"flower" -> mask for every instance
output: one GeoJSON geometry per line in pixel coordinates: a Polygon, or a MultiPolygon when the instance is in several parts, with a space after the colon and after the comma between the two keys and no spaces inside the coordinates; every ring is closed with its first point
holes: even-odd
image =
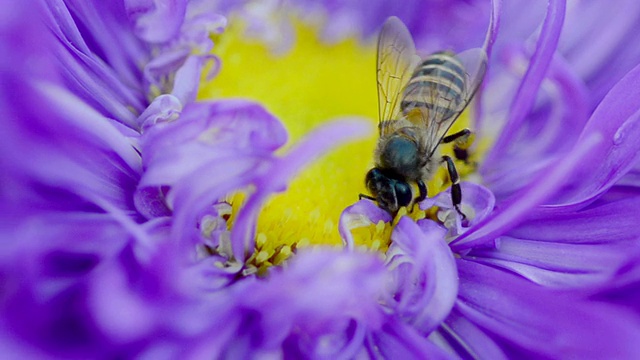
{"type": "MultiPolygon", "coordinates": [[[[628,305],[637,290],[637,236],[629,230],[638,201],[634,173],[638,152],[635,139],[640,68],[635,67],[619,81],[589,82],[573,71],[573,64],[558,60],[565,1],[551,0],[532,49],[522,41],[514,48],[496,41],[497,23],[515,14],[508,10],[500,17],[501,2],[463,2],[440,6],[443,21],[421,27],[416,17],[409,25],[421,46],[442,46],[444,20],[476,13],[468,28],[489,27],[486,37],[473,40],[452,33],[451,42],[462,48],[483,42],[488,53],[507,55],[503,62],[493,58],[477,116],[480,142],[472,157],[481,167],[459,163],[470,180],[463,183],[465,221],[456,214],[446,191],[425,200],[418,209],[394,220],[371,201],[355,201],[367,163],[374,141],[370,121],[352,115],[325,122],[345,111],[372,117],[374,91],[359,93],[358,77],[368,77],[358,59],[373,60],[373,54],[353,39],[329,47],[295,23],[298,51],[321,48],[323,53],[302,59],[305,67],[291,75],[292,57],[268,58],[262,45],[248,44],[250,57],[224,39],[239,33],[232,22],[224,35],[208,37],[223,30],[227,8],[200,1],[171,1],[104,3],[49,0],[4,4],[1,46],[9,56],[0,61],[1,162],[3,173],[1,232],[3,237],[0,343],[14,357],[291,357],[566,357],[632,357],[637,351],[637,309],[628,305]],[[350,69],[339,76],[356,78],[343,88],[327,87],[328,78],[312,78],[320,66],[350,69]],[[225,99],[235,91],[243,95],[261,94],[269,108],[249,100],[225,99]],[[24,21],[34,6],[41,10],[43,21],[24,21]],[[261,65],[257,74],[242,66],[244,61],[261,65]],[[513,97],[495,95],[513,87],[513,97]],[[209,62],[209,78],[199,78],[209,62]],[[345,241],[346,250],[330,246],[345,241]],[[504,125],[498,138],[495,124],[504,125]]],[[[340,34],[358,2],[346,9],[328,2],[325,35],[340,34]]],[[[358,28],[366,38],[393,9],[369,3],[372,15],[357,17],[358,28]]],[[[431,194],[448,186],[442,173],[430,185],[431,194]]],[[[623,53],[626,65],[639,63],[633,49],[623,53]]],[[[416,2],[406,9],[429,8],[433,5],[416,2]]],[[[465,114],[457,126],[472,120],[465,114]]],[[[575,13],[594,9],[576,6],[575,13]]]]}

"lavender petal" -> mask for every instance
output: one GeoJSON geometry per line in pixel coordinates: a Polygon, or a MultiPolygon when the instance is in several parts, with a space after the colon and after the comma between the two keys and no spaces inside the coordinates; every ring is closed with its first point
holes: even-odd
{"type": "Polygon", "coordinates": [[[515,132],[521,125],[526,115],[532,107],[535,97],[556,49],[565,14],[566,1],[562,0],[549,0],[547,12],[538,41],[536,48],[524,77],[521,82],[510,108],[508,118],[509,120],[501,132],[500,136],[493,145],[492,150],[485,156],[485,161],[489,163],[495,160],[501,152],[505,151],[510,139],[514,137],[515,132]]]}
{"type": "Polygon", "coordinates": [[[604,139],[590,156],[598,161],[588,161],[576,171],[575,180],[567,190],[563,192],[557,203],[564,204],[582,205],[587,204],[599,196],[609,188],[627,172],[638,161],[640,154],[640,148],[635,141],[640,135],[640,91],[636,85],[640,79],[640,66],[637,66],[614,86],[594,112],[581,135],[582,140],[597,133],[604,139]]]}
{"type": "Polygon", "coordinates": [[[371,224],[376,224],[380,221],[386,222],[390,222],[392,219],[388,212],[383,210],[370,200],[361,200],[354,204],[345,208],[341,214],[339,222],[339,232],[347,249],[354,250],[355,245],[351,230],[360,227],[367,226],[371,224]]]}
{"type": "Polygon", "coordinates": [[[640,238],[633,229],[637,221],[637,211],[640,206],[640,199],[637,195],[615,201],[601,202],[579,212],[550,212],[535,215],[499,239],[499,246],[495,249],[476,249],[467,255],[474,257],[477,261],[508,269],[544,286],[570,288],[600,285],[619,277],[617,273],[633,254],[640,253],[640,246],[636,244],[640,238]]]}
{"type": "Polygon", "coordinates": [[[186,11],[187,5],[187,0],[126,0],[124,4],[129,18],[135,25],[134,30],[136,35],[148,42],[153,43],[162,43],[174,38],[182,25],[186,11]]]}
{"type": "Polygon", "coordinates": [[[430,220],[424,220],[417,224],[408,218],[403,216],[398,223],[392,235],[392,244],[387,252],[386,266],[394,278],[385,304],[392,308],[397,315],[411,325],[421,334],[428,334],[444,320],[453,306],[457,293],[457,284],[458,280],[453,255],[444,239],[445,229],[430,220]]]}
{"type": "Polygon", "coordinates": [[[625,311],[608,305],[580,300],[565,293],[550,291],[506,272],[465,260],[457,260],[461,281],[456,309],[464,316],[482,328],[504,345],[509,357],[537,356],[554,357],[609,357],[624,358],[633,357],[637,350],[637,345],[640,335],[637,331],[639,324],[638,319],[625,311]]]}

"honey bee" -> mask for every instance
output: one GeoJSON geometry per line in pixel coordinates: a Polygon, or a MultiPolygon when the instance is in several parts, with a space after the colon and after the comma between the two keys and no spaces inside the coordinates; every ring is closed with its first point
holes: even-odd
{"type": "Polygon", "coordinates": [[[375,167],[368,172],[365,179],[366,185],[372,196],[361,194],[360,197],[376,201],[381,208],[395,215],[401,207],[424,200],[427,195],[426,182],[432,177],[441,163],[446,164],[452,185],[451,194],[454,207],[465,218],[460,209],[462,197],[458,174],[453,161],[449,156],[440,156],[437,152],[440,143],[460,142],[469,138],[471,133],[468,129],[446,136],[449,129],[469,103],[483,79],[487,62],[486,52],[480,48],[468,50],[458,54],[446,51],[435,53],[423,59],[418,58],[412,37],[402,21],[395,17],[390,17],[384,24],[379,36],[377,51],[377,80],[379,107],[379,139],[375,153],[375,167]],[[411,182],[417,185],[418,194],[414,194],[411,182]]]}

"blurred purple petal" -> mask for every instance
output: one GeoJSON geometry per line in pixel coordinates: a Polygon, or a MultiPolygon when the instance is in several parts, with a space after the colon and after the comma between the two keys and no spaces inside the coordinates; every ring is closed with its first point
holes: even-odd
{"type": "Polygon", "coordinates": [[[172,95],[176,96],[183,103],[190,103],[195,101],[196,99],[198,87],[200,82],[202,69],[204,65],[203,61],[207,58],[189,57],[184,63],[176,72],[174,83],[172,91],[172,95]]]}
{"type": "Polygon", "coordinates": [[[368,344],[369,355],[371,358],[404,359],[454,359],[456,357],[446,352],[419,334],[411,327],[397,320],[392,320],[383,326],[382,330],[374,333],[370,337],[370,344],[368,344]]]}
{"type": "Polygon", "coordinates": [[[138,118],[138,123],[145,129],[149,128],[159,123],[173,121],[177,119],[181,114],[184,102],[172,95],[164,94],[164,95],[157,96],[138,118]]]}
{"type": "Polygon", "coordinates": [[[633,0],[624,0],[617,2],[614,7],[609,1],[596,1],[582,3],[568,12],[559,49],[577,74],[586,81],[592,106],[597,105],[615,83],[621,79],[625,74],[637,65],[640,58],[640,48],[624,45],[633,42],[638,31],[640,23],[640,3],[633,0]],[[613,17],[617,21],[609,21],[613,17]]]}
{"type": "Polygon", "coordinates": [[[187,0],[126,0],[125,5],[128,17],[136,24],[134,30],[136,35],[148,42],[155,43],[159,43],[166,42],[175,37],[183,21],[187,5],[187,0]]]}
{"type": "Polygon", "coordinates": [[[377,255],[327,249],[301,251],[288,265],[286,271],[274,271],[269,278],[246,287],[237,295],[237,306],[244,311],[238,313],[245,318],[245,327],[239,327],[234,343],[245,348],[236,347],[234,354],[240,356],[238,352],[248,356],[253,351],[277,350],[281,345],[285,345],[285,351],[294,355],[308,357],[313,355],[333,358],[338,355],[348,358],[355,355],[364,341],[364,333],[356,329],[360,326],[373,330],[381,328],[385,316],[376,299],[383,293],[386,274],[383,266],[377,255]],[[262,333],[261,338],[248,342],[252,334],[262,333]]]}

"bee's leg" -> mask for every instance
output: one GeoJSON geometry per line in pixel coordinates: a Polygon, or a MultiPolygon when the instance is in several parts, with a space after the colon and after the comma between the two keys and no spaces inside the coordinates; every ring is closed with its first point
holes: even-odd
{"type": "Polygon", "coordinates": [[[474,133],[468,129],[464,129],[458,132],[444,137],[442,140],[443,143],[450,143],[455,141],[454,148],[454,153],[456,158],[465,162],[468,163],[469,156],[468,149],[472,145],[474,138],[474,133]]]}
{"type": "Polygon", "coordinates": [[[466,128],[456,133],[443,137],[442,142],[443,143],[450,143],[454,141],[461,140],[465,142],[466,142],[472,133],[469,129],[466,128]]]}
{"type": "Polygon", "coordinates": [[[427,195],[427,188],[423,180],[419,180],[416,182],[419,190],[419,195],[417,199],[416,198],[416,202],[420,202],[426,199],[427,195]]]}
{"type": "Polygon", "coordinates": [[[442,158],[443,162],[446,162],[448,172],[452,183],[451,192],[451,196],[453,205],[458,213],[461,215],[463,220],[467,217],[462,213],[460,207],[462,196],[461,191],[460,180],[458,175],[457,170],[453,161],[450,156],[443,156],[442,158]]]}
{"type": "Polygon", "coordinates": [[[413,211],[416,204],[426,199],[427,195],[427,188],[424,182],[421,179],[416,181],[417,187],[418,185],[419,194],[418,196],[413,203],[411,211],[413,211]]]}
{"type": "Polygon", "coordinates": [[[366,199],[374,201],[376,201],[376,198],[370,196],[365,194],[359,194],[359,200],[366,199]]]}

